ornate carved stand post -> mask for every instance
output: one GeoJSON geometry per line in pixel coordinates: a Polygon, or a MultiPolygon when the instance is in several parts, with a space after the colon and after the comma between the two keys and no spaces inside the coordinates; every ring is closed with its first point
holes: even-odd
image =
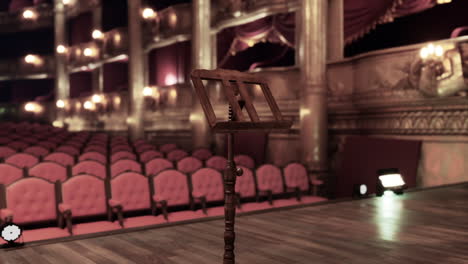
{"type": "Polygon", "coordinates": [[[237,71],[233,71],[219,69],[211,71],[205,70],[194,70],[191,75],[192,81],[209,125],[214,132],[221,133],[228,133],[228,163],[225,172],[225,231],[224,235],[225,245],[225,250],[223,260],[223,264],[235,264],[234,244],[235,238],[235,218],[236,210],[235,206],[236,200],[235,190],[236,176],[242,176],[242,170],[236,168],[233,157],[233,141],[234,133],[240,131],[267,131],[275,129],[287,129],[291,127],[293,121],[286,121],[282,119],[281,113],[270,91],[266,81],[258,78],[248,73],[241,73],[237,71]],[[218,121],[214,112],[202,80],[206,80],[221,81],[227,98],[229,103],[229,121],[218,121]],[[260,121],[247,89],[247,84],[259,85],[263,92],[273,115],[275,121],[260,121]],[[244,121],[245,119],[242,109],[244,105],[251,121],[244,121]]]}

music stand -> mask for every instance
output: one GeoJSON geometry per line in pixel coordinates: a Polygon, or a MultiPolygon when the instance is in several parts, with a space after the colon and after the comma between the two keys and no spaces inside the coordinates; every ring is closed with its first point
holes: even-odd
{"type": "Polygon", "coordinates": [[[202,107],[208,122],[212,130],[216,133],[228,133],[227,156],[227,166],[224,173],[225,207],[225,231],[224,235],[225,245],[223,264],[235,264],[234,244],[235,236],[234,230],[236,209],[235,204],[235,192],[236,176],[242,176],[242,170],[236,167],[233,157],[233,133],[244,131],[268,131],[282,129],[287,129],[291,127],[292,121],[283,120],[282,115],[277,105],[265,80],[249,73],[244,73],[236,71],[220,69],[212,70],[205,70],[197,69],[192,71],[191,78],[202,107]],[[215,114],[202,80],[221,81],[226,96],[229,103],[229,121],[218,121],[215,114]],[[247,90],[247,84],[253,84],[260,85],[262,91],[273,115],[274,121],[261,121],[254,106],[251,98],[247,90]],[[244,105],[251,121],[247,121],[242,111],[244,105]]]}

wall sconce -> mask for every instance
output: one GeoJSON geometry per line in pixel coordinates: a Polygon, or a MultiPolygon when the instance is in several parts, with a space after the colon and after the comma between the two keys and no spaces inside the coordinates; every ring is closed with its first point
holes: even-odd
{"type": "Polygon", "coordinates": [[[92,97],[92,102],[96,104],[102,103],[103,99],[103,96],[98,94],[94,94],[92,97]]]}
{"type": "Polygon", "coordinates": [[[58,100],[57,100],[56,104],[57,108],[63,109],[64,107],[65,109],[65,101],[64,101],[60,99],[58,100]]]}
{"type": "Polygon", "coordinates": [[[23,11],[22,14],[23,19],[28,20],[32,20],[37,19],[38,15],[36,11],[29,9],[27,9],[23,11]]]}
{"type": "Polygon", "coordinates": [[[56,49],[56,52],[59,54],[63,54],[67,53],[68,50],[67,47],[66,47],[63,45],[58,45],[56,49]]]}
{"type": "Polygon", "coordinates": [[[43,62],[42,58],[37,55],[29,54],[25,56],[24,60],[27,64],[31,64],[37,66],[39,66],[43,64],[43,62]]]}
{"type": "Polygon", "coordinates": [[[83,105],[83,108],[86,110],[91,111],[95,110],[95,104],[93,102],[89,101],[85,101],[83,105]]]}
{"type": "Polygon", "coordinates": [[[152,20],[157,18],[157,13],[151,8],[147,7],[142,10],[142,17],[146,20],[152,20]]]}
{"type": "Polygon", "coordinates": [[[120,96],[116,95],[115,97],[114,95],[113,102],[113,107],[115,110],[119,110],[120,108],[121,103],[121,99],[120,96]]]}
{"type": "Polygon", "coordinates": [[[96,49],[92,48],[85,48],[83,52],[84,56],[89,57],[95,56],[96,52],[96,49]]]}
{"type": "Polygon", "coordinates": [[[104,35],[105,34],[101,33],[103,32],[97,29],[93,30],[92,34],[92,38],[96,40],[100,40],[103,39],[104,35]]]}

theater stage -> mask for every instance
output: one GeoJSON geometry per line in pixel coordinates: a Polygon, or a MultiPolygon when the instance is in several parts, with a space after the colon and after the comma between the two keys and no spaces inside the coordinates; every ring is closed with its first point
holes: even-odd
{"type": "MultiPolygon", "coordinates": [[[[406,193],[402,196],[389,196],[351,201],[331,202],[324,204],[258,214],[245,215],[238,218],[236,223],[237,233],[236,249],[237,263],[247,264],[262,263],[274,264],[311,263],[367,264],[384,263],[445,263],[468,263],[468,183],[446,187],[406,193]]],[[[74,264],[85,263],[134,263],[138,264],[153,263],[170,263],[193,264],[222,263],[222,257],[224,222],[218,218],[214,220],[78,240],[31,244],[25,248],[0,252],[0,263],[20,264],[25,263],[70,263],[74,264]]]]}

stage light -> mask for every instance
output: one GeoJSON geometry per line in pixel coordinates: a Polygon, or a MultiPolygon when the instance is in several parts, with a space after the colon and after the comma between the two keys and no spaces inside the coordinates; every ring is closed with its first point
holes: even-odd
{"type": "Polygon", "coordinates": [[[152,87],[144,87],[143,92],[143,94],[146,98],[147,97],[153,96],[154,92],[154,91],[152,87]]]}
{"type": "Polygon", "coordinates": [[[100,30],[96,29],[94,30],[93,30],[92,34],[92,38],[95,39],[101,39],[105,36],[104,35],[100,30]]]}
{"type": "Polygon", "coordinates": [[[376,192],[377,196],[381,196],[383,195],[385,191],[392,191],[396,194],[402,194],[404,189],[406,186],[402,176],[399,171],[398,169],[392,168],[390,169],[384,169],[380,170],[377,172],[378,176],[376,192]]]}
{"type": "Polygon", "coordinates": [[[155,11],[151,8],[147,7],[148,8],[144,8],[142,12],[142,17],[147,20],[148,20],[156,18],[157,15],[155,11]]]}
{"type": "Polygon", "coordinates": [[[18,240],[21,237],[22,233],[22,229],[17,225],[13,223],[6,223],[8,224],[4,224],[1,228],[1,236],[4,241],[8,243],[2,247],[10,247],[21,246],[25,244],[23,243],[18,243],[14,241],[18,240]]]}
{"type": "Polygon", "coordinates": [[[59,54],[63,54],[67,52],[67,48],[63,45],[58,45],[56,49],[57,53],[59,54]]]}
{"type": "Polygon", "coordinates": [[[27,9],[23,11],[22,16],[25,19],[29,20],[36,19],[38,15],[37,14],[35,11],[28,9],[27,9]]]}
{"type": "Polygon", "coordinates": [[[65,102],[62,100],[57,100],[56,104],[57,108],[64,108],[65,106],[65,102]]]}
{"type": "Polygon", "coordinates": [[[102,96],[97,94],[96,94],[92,96],[92,102],[95,103],[101,103],[103,100],[102,96]]]}

